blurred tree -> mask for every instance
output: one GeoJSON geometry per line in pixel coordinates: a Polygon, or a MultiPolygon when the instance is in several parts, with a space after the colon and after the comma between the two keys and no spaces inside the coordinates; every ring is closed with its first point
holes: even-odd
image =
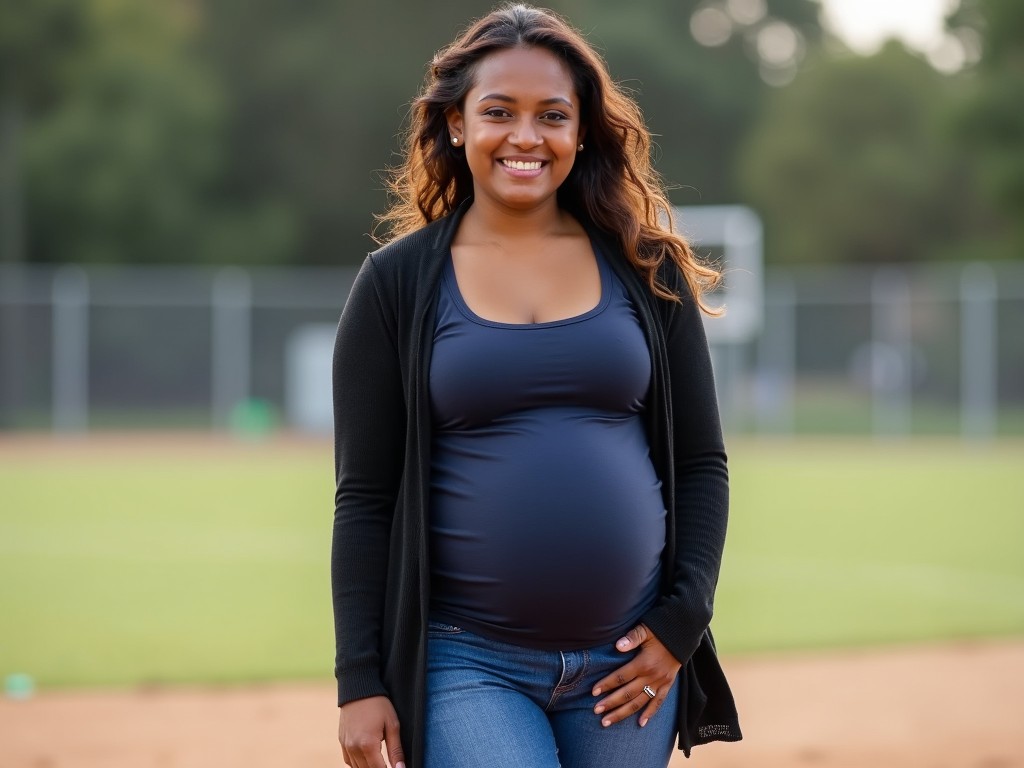
{"type": "MultiPolygon", "coordinates": [[[[382,172],[397,159],[398,135],[432,53],[472,20],[493,8],[492,0],[454,0],[443,5],[384,0],[371,4],[275,0],[254,4],[236,0],[140,0],[42,0],[37,7],[74,7],[91,37],[66,77],[28,127],[25,154],[32,259],[58,261],[168,261],[354,263],[371,245],[372,214],[385,206],[382,172]]],[[[608,54],[613,75],[634,90],[658,139],[658,168],[673,185],[676,203],[730,202],[736,199],[735,156],[770,83],[781,84],[793,76],[805,52],[814,48],[821,35],[813,0],[652,0],[627,8],[612,0],[561,0],[552,3],[608,54]]],[[[37,75],[48,70],[37,59],[62,36],[43,24],[34,46],[21,17],[4,28],[37,75]]]]}
{"type": "Polygon", "coordinates": [[[899,262],[933,257],[963,234],[964,198],[945,127],[951,81],[893,41],[872,57],[821,56],[768,104],[740,160],[744,192],[765,217],[769,258],[775,261],[834,261],[899,262]]]}
{"type": "Polygon", "coordinates": [[[231,197],[242,200],[262,197],[280,200],[295,217],[295,246],[287,258],[297,263],[357,263],[374,244],[368,236],[375,213],[385,208],[381,171],[393,160],[406,106],[416,94],[430,56],[472,18],[489,10],[490,4],[475,0],[458,0],[441,5],[393,0],[365,4],[312,0],[303,3],[275,0],[254,4],[240,0],[203,3],[202,50],[222,77],[228,100],[229,155],[225,183],[231,197]]]}
{"type": "Polygon", "coordinates": [[[50,102],[66,81],[72,63],[88,36],[83,9],[76,0],[22,0],[0,4],[0,263],[22,261],[25,257],[22,212],[21,149],[24,121],[50,102]]]}
{"type": "MultiPolygon", "coordinates": [[[[0,4],[0,266],[25,261],[27,251],[24,220],[22,150],[25,121],[46,105],[60,89],[68,73],[69,66],[88,36],[81,7],[76,0],[13,0],[0,4]]],[[[24,385],[22,368],[25,320],[23,307],[15,302],[5,302],[0,305],[0,428],[14,425],[24,400],[24,385]]],[[[4,273],[4,293],[17,299],[20,293],[20,272],[13,270],[4,273]]]]}
{"type": "Polygon", "coordinates": [[[807,52],[816,49],[822,36],[817,3],[805,0],[723,0],[719,2],[660,0],[639,7],[610,2],[599,3],[595,12],[595,38],[603,43],[613,76],[633,89],[657,142],[657,165],[665,180],[673,187],[673,203],[684,205],[736,202],[738,197],[736,158],[739,145],[747,136],[768,92],[792,78],[807,52]]]}
{"type": "Polygon", "coordinates": [[[47,110],[33,121],[25,145],[25,174],[33,259],[47,261],[105,262],[126,261],[149,262],[275,260],[288,245],[288,217],[272,208],[246,209],[216,193],[223,155],[223,106],[220,89],[208,70],[189,53],[188,42],[194,20],[187,5],[125,0],[83,3],[95,42],[78,59],[72,76],[47,110]]]}
{"type": "Polygon", "coordinates": [[[989,209],[978,219],[975,237],[963,247],[964,255],[1024,259],[1024,5],[1017,0],[963,0],[959,9],[948,19],[948,27],[955,36],[963,37],[966,30],[975,30],[981,34],[981,56],[977,67],[965,74],[971,92],[959,107],[956,123],[957,138],[970,160],[980,192],[989,209]]]}

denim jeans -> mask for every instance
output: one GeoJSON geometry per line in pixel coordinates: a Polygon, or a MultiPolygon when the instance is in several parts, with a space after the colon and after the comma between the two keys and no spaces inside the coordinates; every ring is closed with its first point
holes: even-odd
{"type": "Polygon", "coordinates": [[[612,643],[594,648],[565,651],[538,650],[492,640],[450,625],[430,621],[428,633],[425,768],[666,768],[671,755],[676,732],[677,692],[673,691],[644,728],[638,726],[639,713],[608,727],[601,726],[601,717],[592,711],[598,699],[590,694],[597,681],[628,662],[636,652],[618,652],[612,643]]]}

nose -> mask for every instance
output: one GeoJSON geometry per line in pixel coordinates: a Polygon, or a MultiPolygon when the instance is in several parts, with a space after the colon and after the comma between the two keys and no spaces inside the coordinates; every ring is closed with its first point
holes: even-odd
{"type": "Polygon", "coordinates": [[[518,147],[529,148],[536,147],[543,143],[543,138],[538,134],[532,121],[527,120],[519,122],[509,140],[514,145],[518,147]]]}

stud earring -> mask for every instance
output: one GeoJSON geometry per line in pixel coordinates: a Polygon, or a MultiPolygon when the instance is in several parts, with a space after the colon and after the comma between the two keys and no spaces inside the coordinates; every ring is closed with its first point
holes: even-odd
{"type": "Polygon", "coordinates": [[[453,136],[451,139],[452,144],[457,146],[459,143],[459,139],[457,136],[453,136]]]}
{"type": "Polygon", "coordinates": [[[581,142],[578,146],[578,151],[582,152],[584,150],[584,146],[581,142]]]}

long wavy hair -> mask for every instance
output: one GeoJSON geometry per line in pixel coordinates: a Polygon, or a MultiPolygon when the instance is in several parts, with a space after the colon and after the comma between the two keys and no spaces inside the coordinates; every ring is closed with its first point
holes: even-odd
{"type": "Polygon", "coordinates": [[[589,219],[601,230],[616,237],[627,259],[645,278],[653,293],[671,301],[680,299],[658,279],[658,272],[667,258],[676,263],[700,308],[708,314],[719,314],[702,299],[722,279],[719,271],[699,261],[684,237],[675,231],[671,207],[660,178],[651,163],[651,139],[637,103],[613,82],[602,59],[570,24],[553,12],[520,4],[503,5],[471,25],[460,37],[433,57],[422,92],[412,105],[410,126],[404,137],[404,162],[392,171],[388,184],[392,205],[377,221],[387,229],[388,240],[398,238],[450,213],[473,194],[473,179],[463,152],[449,143],[446,110],[454,105],[461,110],[466,95],[474,83],[476,64],[493,52],[516,47],[541,47],[557,55],[569,69],[581,107],[581,123],[586,129],[586,151],[577,154],[572,170],[557,192],[559,206],[578,217],[589,219]]]}

